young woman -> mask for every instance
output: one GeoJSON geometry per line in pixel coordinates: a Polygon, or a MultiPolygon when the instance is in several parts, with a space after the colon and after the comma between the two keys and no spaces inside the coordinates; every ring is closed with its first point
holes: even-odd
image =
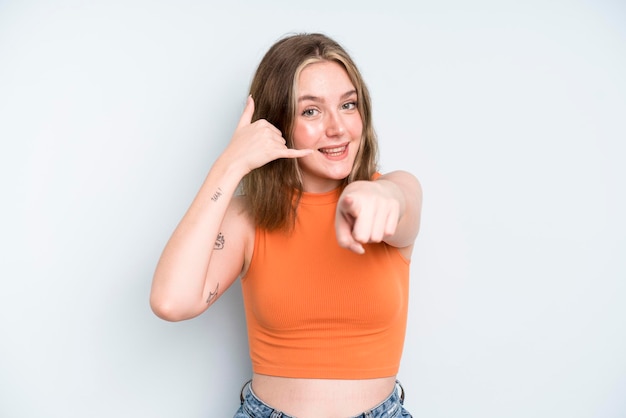
{"type": "Polygon", "coordinates": [[[262,60],[253,79],[247,103],[230,143],[212,166],[201,189],[165,247],[154,276],[150,302],[155,313],[164,320],[177,321],[195,317],[207,309],[237,278],[241,277],[254,377],[242,388],[242,406],[234,417],[410,417],[402,405],[404,394],[396,380],[405,334],[408,304],[409,261],[420,223],[421,189],[418,180],[407,172],[397,171],[382,175],[377,172],[377,141],[372,125],[370,95],[353,61],[341,46],[321,33],[287,36],[273,45],[262,60]]]}

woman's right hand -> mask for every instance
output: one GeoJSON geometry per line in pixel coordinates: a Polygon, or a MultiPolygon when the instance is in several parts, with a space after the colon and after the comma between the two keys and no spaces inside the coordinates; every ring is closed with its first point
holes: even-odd
{"type": "Polygon", "coordinates": [[[198,315],[205,310],[231,285],[241,272],[245,263],[248,245],[254,238],[254,225],[245,213],[242,201],[232,199],[241,178],[252,170],[279,158],[296,158],[311,154],[312,150],[297,150],[288,148],[280,131],[266,120],[251,121],[254,111],[254,101],[249,97],[242,115],[229,144],[210,170],[196,197],[173,233],[162,254],[154,275],[150,301],[153,310],[161,318],[172,321],[188,319],[198,315]],[[225,247],[216,248],[211,238],[220,236],[228,242],[225,247]]]}
{"type": "Polygon", "coordinates": [[[242,169],[247,173],[272,161],[281,158],[299,158],[311,154],[314,150],[306,149],[294,149],[288,148],[280,130],[263,118],[251,123],[255,108],[253,97],[248,96],[245,108],[229,144],[222,155],[231,164],[241,164],[242,169]]]}

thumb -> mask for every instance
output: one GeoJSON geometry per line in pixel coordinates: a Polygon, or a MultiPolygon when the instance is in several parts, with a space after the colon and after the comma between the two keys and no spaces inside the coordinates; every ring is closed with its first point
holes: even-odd
{"type": "Polygon", "coordinates": [[[355,218],[349,211],[350,208],[353,202],[351,198],[347,198],[348,201],[342,201],[338,207],[336,215],[335,224],[336,239],[340,247],[348,249],[358,254],[363,254],[364,250],[363,246],[355,240],[352,234],[352,230],[355,222],[355,218]]]}
{"type": "Polygon", "coordinates": [[[338,210],[342,213],[356,218],[359,213],[359,207],[357,203],[351,195],[347,195],[340,199],[338,206],[338,210]]]}
{"type": "Polygon", "coordinates": [[[246,105],[238,123],[237,128],[240,128],[251,124],[252,118],[254,113],[255,107],[254,101],[251,95],[249,95],[246,102],[246,105]]]}

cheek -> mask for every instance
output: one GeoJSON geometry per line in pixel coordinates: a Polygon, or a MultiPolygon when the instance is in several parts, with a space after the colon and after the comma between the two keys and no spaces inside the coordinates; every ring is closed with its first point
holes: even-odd
{"type": "Polygon", "coordinates": [[[316,142],[319,135],[319,127],[314,124],[307,124],[301,123],[294,126],[293,136],[294,146],[297,148],[307,148],[316,142]]]}
{"type": "Polygon", "coordinates": [[[360,117],[356,118],[354,118],[349,128],[353,137],[356,138],[360,139],[362,137],[363,129],[363,125],[362,121],[360,117]]]}

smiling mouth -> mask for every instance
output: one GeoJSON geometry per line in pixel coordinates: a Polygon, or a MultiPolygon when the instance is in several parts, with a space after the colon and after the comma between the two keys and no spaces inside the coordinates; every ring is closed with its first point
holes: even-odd
{"type": "Polygon", "coordinates": [[[347,148],[347,144],[342,146],[330,148],[322,148],[318,149],[318,151],[328,156],[339,156],[343,154],[347,148]]]}

